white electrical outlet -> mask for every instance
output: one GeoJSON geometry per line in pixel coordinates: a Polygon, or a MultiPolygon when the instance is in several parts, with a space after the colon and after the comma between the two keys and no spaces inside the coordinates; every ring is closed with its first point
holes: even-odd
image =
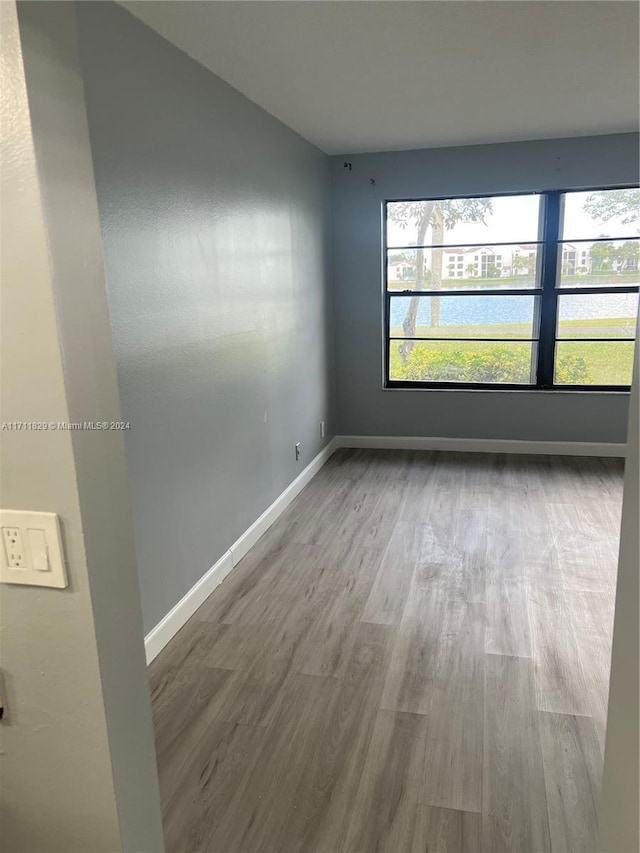
{"type": "Polygon", "coordinates": [[[2,533],[2,546],[0,550],[0,582],[5,583],[65,588],[68,582],[65,569],[58,516],[54,513],[4,510],[0,510],[0,526],[2,533]]]}
{"type": "Polygon", "coordinates": [[[300,461],[301,451],[301,447],[300,442],[299,442],[295,444],[295,457],[296,461],[300,461]]]}
{"type": "Polygon", "coordinates": [[[26,557],[22,533],[20,527],[7,526],[2,528],[2,536],[7,564],[9,568],[16,569],[26,569],[26,557]]]}
{"type": "Polygon", "coordinates": [[[323,440],[325,437],[325,431],[326,433],[325,425],[325,421],[321,421],[320,424],[320,436],[323,440]]]}

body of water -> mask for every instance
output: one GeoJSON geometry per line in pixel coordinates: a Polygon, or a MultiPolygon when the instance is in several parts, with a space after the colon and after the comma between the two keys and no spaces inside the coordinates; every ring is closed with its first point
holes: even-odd
{"type": "MultiPolygon", "coordinates": [[[[493,296],[489,297],[475,296],[442,296],[440,300],[440,326],[478,326],[524,324],[532,325],[533,321],[536,296],[493,296]]],[[[559,312],[561,321],[582,320],[590,321],[618,319],[629,319],[629,325],[633,327],[638,308],[638,294],[614,294],[560,296],[559,312]]],[[[409,308],[411,297],[392,297],[391,304],[391,327],[401,327],[409,308]]],[[[420,298],[417,319],[417,326],[428,326],[431,322],[431,297],[420,298]]]]}

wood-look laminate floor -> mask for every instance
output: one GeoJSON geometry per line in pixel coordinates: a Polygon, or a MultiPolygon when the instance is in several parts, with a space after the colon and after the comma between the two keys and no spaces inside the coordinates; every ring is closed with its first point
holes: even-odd
{"type": "Polygon", "coordinates": [[[445,453],[340,450],[151,665],[150,674],[167,851],[226,853],[340,853],[344,851],[403,853],[595,852],[596,812],[602,764],[622,488],[622,463],[616,460],[445,453]]]}

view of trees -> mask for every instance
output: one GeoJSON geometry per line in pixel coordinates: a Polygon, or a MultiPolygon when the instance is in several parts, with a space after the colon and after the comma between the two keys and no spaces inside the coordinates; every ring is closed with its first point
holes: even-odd
{"type": "MultiPolygon", "coordinates": [[[[604,223],[616,218],[623,224],[634,224],[640,217],[640,190],[634,189],[625,189],[613,192],[607,191],[600,191],[590,194],[585,201],[584,209],[594,220],[604,223]]],[[[592,265],[592,271],[606,271],[614,268],[617,263],[624,269],[637,270],[640,256],[640,247],[637,241],[628,240],[620,245],[608,241],[594,243],[590,250],[592,265]]],[[[599,237],[609,237],[605,233],[599,237]]]]}
{"type": "MultiPolygon", "coordinates": [[[[609,241],[595,242],[590,248],[591,266],[591,272],[605,272],[613,270],[617,267],[622,271],[637,271],[640,257],[640,247],[636,241],[625,241],[621,246],[609,241]]],[[[608,235],[600,235],[604,238],[608,235]]]]}
{"type": "Polygon", "coordinates": [[[622,224],[631,224],[637,221],[640,213],[640,190],[632,188],[613,191],[597,191],[588,196],[584,204],[584,209],[596,221],[606,222],[612,219],[620,219],[622,224]]]}

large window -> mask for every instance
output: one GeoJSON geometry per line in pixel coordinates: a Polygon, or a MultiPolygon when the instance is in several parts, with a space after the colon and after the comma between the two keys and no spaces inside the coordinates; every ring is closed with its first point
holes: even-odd
{"type": "Polygon", "coordinates": [[[501,196],[386,202],[385,207],[385,267],[386,383],[388,387],[443,387],[480,386],[622,390],[630,386],[638,306],[640,245],[640,190],[632,188],[501,196]]]}

